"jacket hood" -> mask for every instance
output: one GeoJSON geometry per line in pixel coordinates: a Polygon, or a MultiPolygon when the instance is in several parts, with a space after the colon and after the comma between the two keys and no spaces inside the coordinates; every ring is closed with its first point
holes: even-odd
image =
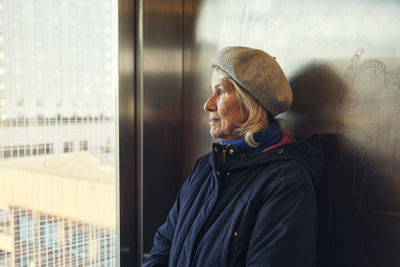
{"type": "MultiPolygon", "coordinates": [[[[264,152],[241,152],[229,147],[224,147],[217,143],[213,144],[213,151],[221,150],[225,148],[229,157],[226,158],[226,167],[233,171],[245,168],[250,168],[270,164],[274,162],[295,160],[301,163],[307,170],[310,174],[314,187],[318,184],[319,180],[322,175],[325,165],[326,157],[324,148],[320,136],[315,135],[312,138],[304,140],[298,140],[294,142],[280,146],[264,152]]],[[[221,153],[215,153],[211,152],[209,159],[212,166],[215,170],[215,165],[221,165],[221,153]]]]}

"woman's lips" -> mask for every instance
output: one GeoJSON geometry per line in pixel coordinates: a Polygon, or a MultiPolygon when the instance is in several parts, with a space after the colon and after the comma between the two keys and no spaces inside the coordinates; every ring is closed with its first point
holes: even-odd
{"type": "Polygon", "coordinates": [[[218,122],[219,122],[220,119],[216,118],[210,118],[210,123],[208,124],[212,125],[218,122]]]}

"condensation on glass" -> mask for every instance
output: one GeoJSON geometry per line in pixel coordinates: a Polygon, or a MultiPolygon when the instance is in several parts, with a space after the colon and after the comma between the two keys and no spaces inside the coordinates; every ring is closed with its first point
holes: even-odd
{"type": "Polygon", "coordinates": [[[117,0],[80,1],[74,0],[0,0],[0,266],[47,266],[116,266],[116,236],[117,228],[115,159],[116,129],[115,97],[117,86],[117,30],[117,0]]]}

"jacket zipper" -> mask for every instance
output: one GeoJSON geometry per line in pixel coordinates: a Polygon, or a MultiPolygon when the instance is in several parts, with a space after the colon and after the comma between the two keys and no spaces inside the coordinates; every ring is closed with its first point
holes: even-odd
{"type": "MultiPolygon", "coordinates": [[[[195,234],[194,241],[189,257],[189,266],[191,267],[193,264],[193,260],[194,254],[193,247],[194,245],[197,249],[198,243],[199,233],[202,228],[207,220],[209,216],[212,212],[215,207],[216,202],[218,198],[219,192],[220,183],[217,176],[217,189],[216,196],[211,206],[210,212],[205,217],[201,223],[200,227],[197,230],[195,234]]],[[[222,151],[222,165],[224,165],[225,164],[226,152],[228,150],[224,149],[222,151]]]]}
{"type": "Polygon", "coordinates": [[[213,201],[211,205],[210,211],[203,219],[200,225],[195,234],[194,241],[192,245],[191,251],[189,257],[189,264],[188,266],[192,267],[193,265],[193,260],[194,254],[193,247],[195,246],[197,250],[198,246],[198,243],[199,233],[202,228],[207,220],[209,216],[214,208],[219,194],[219,184],[218,182],[217,193],[216,191],[216,196],[213,201]]]}
{"type": "MultiPolygon", "coordinates": [[[[196,247],[197,250],[198,246],[198,240],[200,231],[206,222],[208,218],[214,209],[218,198],[220,186],[222,186],[220,184],[219,177],[216,177],[217,181],[217,189],[216,196],[213,201],[211,205],[210,211],[203,219],[200,226],[197,230],[194,237],[194,240],[189,257],[189,266],[192,267],[193,265],[193,260],[194,254],[193,247],[196,247]]],[[[224,165],[225,164],[226,150],[227,149],[223,149],[222,152],[222,165],[224,165]]]]}

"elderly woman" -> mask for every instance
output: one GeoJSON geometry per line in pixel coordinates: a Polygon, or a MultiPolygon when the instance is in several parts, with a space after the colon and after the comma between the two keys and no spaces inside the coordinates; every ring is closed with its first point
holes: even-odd
{"type": "Polygon", "coordinates": [[[211,136],[218,138],[220,142],[212,144],[212,151],[198,159],[191,174],[182,187],[165,222],[155,234],[154,245],[143,266],[215,267],[256,266],[275,267],[279,266],[292,267],[313,266],[315,262],[315,251],[317,228],[317,208],[314,186],[322,172],[324,163],[324,153],[318,137],[303,141],[297,141],[282,129],[274,117],[290,108],[292,100],[292,93],[288,81],[275,59],[263,51],[246,47],[226,47],[218,52],[212,63],[211,95],[204,105],[204,109],[209,112],[210,130],[211,136]]]}

